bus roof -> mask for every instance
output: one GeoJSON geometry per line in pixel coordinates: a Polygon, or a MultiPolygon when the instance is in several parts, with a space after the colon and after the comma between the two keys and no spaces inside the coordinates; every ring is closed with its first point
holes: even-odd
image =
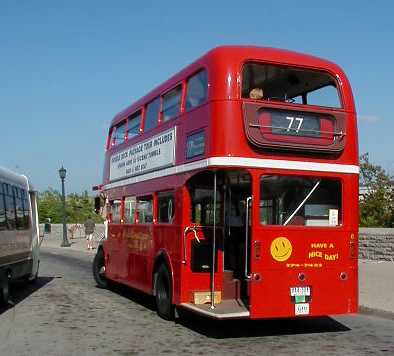
{"type": "Polygon", "coordinates": [[[309,67],[319,69],[325,69],[334,73],[338,73],[342,78],[346,78],[341,68],[333,62],[317,57],[293,51],[268,47],[246,46],[220,46],[211,50],[195,61],[174,75],[141,98],[117,114],[111,122],[111,126],[115,125],[126,117],[133,113],[144,105],[163,93],[165,91],[171,88],[177,83],[183,80],[198,70],[205,66],[209,67],[217,62],[224,63],[242,63],[249,60],[260,60],[274,63],[301,66],[309,67]]]}
{"type": "Polygon", "coordinates": [[[0,179],[8,183],[17,184],[22,187],[25,188],[30,189],[32,188],[29,184],[28,178],[24,175],[19,174],[12,171],[6,168],[0,167],[0,179]]]}

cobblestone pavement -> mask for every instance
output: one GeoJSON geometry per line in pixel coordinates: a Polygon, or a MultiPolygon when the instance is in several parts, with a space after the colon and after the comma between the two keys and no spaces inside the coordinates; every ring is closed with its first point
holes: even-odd
{"type": "Polygon", "coordinates": [[[134,355],[138,354],[153,355],[159,354],[236,355],[263,355],[267,354],[286,355],[322,354],[327,355],[394,355],[394,320],[367,315],[347,316],[346,317],[257,321],[240,320],[219,322],[186,314],[177,322],[166,322],[156,315],[152,298],[126,288],[116,287],[114,291],[97,289],[91,275],[91,262],[93,255],[74,250],[64,251],[58,248],[44,247],[42,253],[40,277],[36,285],[15,285],[12,292],[15,306],[0,311],[0,355],[134,355]]]}

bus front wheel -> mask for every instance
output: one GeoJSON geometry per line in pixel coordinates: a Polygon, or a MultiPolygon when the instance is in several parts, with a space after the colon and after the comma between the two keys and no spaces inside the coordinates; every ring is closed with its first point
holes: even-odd
{"type": "Polygon", "coordinates": [[[0,305],[5,306],[8,304],[9,300],[9,282],[8,277],[4,272],[4,276],[0,276],[1,283],[0,288],[0,305]]]}
{"type": "Polygon", "coordinates": [[[172,288],[171,277],[167,267],[165,264],[161,264],[157,271],[155,287],[155,293],[157,312],[159,316],[166,320],[174,320],[174,306],[172,303],[172,288]]]}
{"type": "Polygon", "coordinates": [[[102,249],[101,249],[99,250],[98,250],[94,258],[93,263],[93,275],[98,287],[101,288],[108,288],[108,281],[105,276],[105,261],[104,254],[102,249]]]}

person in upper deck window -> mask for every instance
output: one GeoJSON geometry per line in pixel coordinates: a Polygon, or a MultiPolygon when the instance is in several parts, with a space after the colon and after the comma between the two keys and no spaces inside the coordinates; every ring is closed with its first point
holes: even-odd
{"type": "Polygon", "coordinates": [[[263,99],[264,93],[262,88],[254,88],[250,91],[249,96],[249,98],[253,99],[257,99],[258,100],[263,99]]]}

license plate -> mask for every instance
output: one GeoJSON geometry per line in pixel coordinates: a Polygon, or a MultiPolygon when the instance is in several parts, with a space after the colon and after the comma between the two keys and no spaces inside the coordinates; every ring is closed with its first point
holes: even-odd
{"type": "Polygon", "coordinates": [[[309,313],[309,303],[302,303],[298,304],[295,304],[295,315],[308,315],[309,313]]]}
{"type": "Polygon", "coordinates": [[[308,286],[305,286],[301,287],[290,287],[290,293],[291,297],[300,296],[309,296],[311,295],[310,291],[310,287],[308,286]]]}

